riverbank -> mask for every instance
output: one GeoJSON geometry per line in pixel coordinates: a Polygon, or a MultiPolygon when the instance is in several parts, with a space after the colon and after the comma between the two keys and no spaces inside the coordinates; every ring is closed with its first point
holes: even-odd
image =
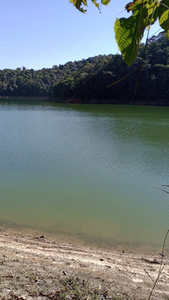
{"type": "MultiPolygon", "coordinates": [[[[97,248],[77,245],[71,242],[62,242],[56,237],[53,239],[42,235],[37,237],[36,232],[28,233],[9,229],[1,228],[0,235],[0,299],[18,299],[22,300],[41,299],[104,299],[148,299],[153,283],[157,277],[161,260],[161,256],[158,252],[153,254],[139,253],[132,251],[125,252],[124,250],[105,250],[97,248]]],[[[152,299],[168,299],[169,295],[169,283],[168,278],[169,270],[169,266],[167,262],[167,257],[164,257],[165,266],[154,292],[152,299]]]]}
{"type": "Polygon", "coordinates": [[[168,107],[169,103],[168,99],[164,100],[159,99],[157,100],[151,99],[145,100],[147,99],[119,99],[115,98],[109,99],[96,99],[94,98],[90,99],[86,99],[70,97],[58,97],[38,96],[31,96],[33,97],[27,96],[0,96],[0,102],[18,103],[21,104],[21,103],[26,104],[30,103],[31,104],[36,103],[36,104],[44,102],[45,103],[49,103],[74,104],[89,104],[94,105],[92,104],[99,105],[124,105],[145,106],[164,106],[168,107]]]}
{"type": "Polygon", "coordinates": [[[127,105],[146,106],[169,106],[169,101],[166,99],[167,100],[161,99],[156,100],[152,99],[136,99],[112,98],[108,99],[104,98],[103,99],[93,98],[89,99],[81,98],[73,98],[69,97],[65,98],[59,97],[51,97],[47,99],[47,101],[56,103],[81,104],[97,104],[106,105],[104,104],[113,105],[127,105]]]}

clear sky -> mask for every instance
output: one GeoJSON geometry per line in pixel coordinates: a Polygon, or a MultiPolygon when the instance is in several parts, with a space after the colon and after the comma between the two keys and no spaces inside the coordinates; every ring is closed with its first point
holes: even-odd
{"type": "MultiPolygon", "coordinates": [[[[1,0],[0,7],[0,69],[9,68],[13,69],[24,66],[29,69],[34,68],[32,69],[50,68],[54,65],[64,64],[69,61],[79,60],[101,54],[119,53],[115,40],[114,33],[114,24],[116,17],[120,18],[128,15],[124,8],[129,1],[125,0],[112,0],[108,6],[101,6],[101,14],[89,0],[88,13],[84,14],[80,13],[68,0],[1,0]]],[[[152,35],[160,28],[157,24],[151,31],[152,35]]]]}

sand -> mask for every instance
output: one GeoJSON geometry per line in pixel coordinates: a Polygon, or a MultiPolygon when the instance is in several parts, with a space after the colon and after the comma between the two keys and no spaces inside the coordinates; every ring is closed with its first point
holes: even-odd
{"type": "MultiPolygon", "coordinates": [[[[41,299],[81,299],[80,293],[75,296],[72,291],[72,278],[80,287],[80,283],[88,288],[87,297],[84,293],[83,299],[148,299],[154,283],[158,275],[162,256],[160,253],[155,253],[142,252],[123,249],[101,249],[93,246],[79,245],[69,241],[63,241],[55,235],[55,238],[44,235],[37,236],[35,231],[27,232],[16,230],[12,230],[1,228],[0,235],[0,299],[18,299],[22,300],[41,299]]],[[[164,255],[163,259],[164,267],[154,291],[151,299],[169,299],[169,270],[168,257],[164,255]]]]}

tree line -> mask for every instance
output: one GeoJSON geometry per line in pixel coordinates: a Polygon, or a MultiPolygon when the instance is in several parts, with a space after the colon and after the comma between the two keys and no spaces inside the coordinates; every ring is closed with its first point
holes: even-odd
{"type": "Polygon", "coordinates": [[[144,44],[141,44],[137,58],[131,66],[126,65],[121,55],[117,54],[115,55],[101,56],[96,58],[100,58],[92,62],[86,60],[86,63],[78,70],[73,71],[70,75],[65,77],[54,86],[54,93],[55,97],[69,97],[80,98],[82,102],[91,102],[91,99],[96,99],[96,103],[105,103],[106,101],[109,103],[134,103],[134,101],[145,104],[149,103],[152,104],[167,104],[169,97],[169,41],[165,36],[164,31],[157,36],[153,36],[148,42],[146,48],[144,44]]]}
{"type": "Polygon", "coordinates": [[[99,57],[90,58],[86,60],[77,61],[73,62],[68,62],[64,65],[60,64],[59,66],[55,65],[51,68],[44,68],[40,70],[26,69],[26,67],[18,68],[14,70],[12,69],[6,69],[0,70],[0,96],[49,96],[53,96],[53,89],[56,84],[60,82],[73,73],[81,69],[85,65],[87,61],[92,64],[99,60],[102,56],[97,56],[99,57]]]}
{"type": "Polygon", "coordinates": [[[58,101],[59,98],[71,98],[80,99],[79,101],[83,103],[89,103],[95,100],[96,103],[134,103],[134,101],[141,103],[167,104],[169,96],[169,41],[163,32],[158,35],[151,38],[148,42],[146,49],[144,44],[140,44],[139,52],[137,58],[131,66],[127,66],[120,54],[101,55],[73,62],[67,62],[66,64],[57,66],[55,65],[51,68],[44,68],[40,70],[27,69],[23,67],[15,70],[9,69],[0,70],[0,96],[43,96],[54,97],[53,100],[58,101]]]}

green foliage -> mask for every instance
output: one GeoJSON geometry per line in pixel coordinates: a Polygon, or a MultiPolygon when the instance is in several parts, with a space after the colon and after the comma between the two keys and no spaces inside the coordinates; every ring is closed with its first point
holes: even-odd
{"type": "Polygon", "coordinates": [[[69,0],[72,4],[73,2],[73,4],[78,10],[82,12],[86,12],[86,10],[84,10],[81,6],[82,4],[86,6],[87,6],[87,0],[69,0]]]}
{"type": "Polygon", "coordinates": [[[153,36],[148,42],[146,49],[145,57],[140,75],[136,95],[135,92],[140,64],[142,61],[143,52],[145,51],[145,45],[142,43],[138,51],[138,55],[131,67],[127,66],[124,62],[121,55],[117,55],[100,56],[81,61],[84,65],[72,72],[71,75],[67,76],[54,86],[54,93],[55,97],[62,97],[78,99],[83,103],[91,103],[95,98],[94,103],[125,103],[123,104],[133,103],[161,105],[165,103],[167,106],[169,99],[169,91],[168,87],[169,77],[169,41],[165,36],[164,32],[157,36],[153,36]],[[125,78],[124,81],[120,79],[125,78]]]}
{"type": "Polygon", "coordinates": [[[102,0],[102,4],[107,5],[109,4],[110,0],[102,0]]]}
{"type": "Polygon", "coordinates": [[[70,73],[78,68],[79,62],[75,63],[69,62],[64,65],[53,66],[53,68],[47,69],[44,68],[41,70],[26,69],[25,67],[14,70],[8,69],[0,70],[0,96],[53,96],[53,86],[58,82],[65,77],[70,75],[70,73]]]}
{"type": "Polygon", "coordinates": [[[81,99],[81,102],[91,102],[94,98],[97,103],[129,103],[138,101],[143,104],[152,103],[161,105],[164,100],[168,102],[169,96],[169,90],[168,86],[169,78],[169,41],[165,36],[164,32],[157,36],[153,36],[148,42],[146,49],[145,55],[136,95],[134,93],[139,71],[138,70],[142,61],[143,53],[145,50],[145,45],[141,44],[138,51],[138,55],[131,67],[126,65],[121,55],[101,55],[73,62],[67,62],[66,64],[57,66],[55,65],[49,69],[36,70],[23,68],[18,68],[15,70],[8,69],[0,70],[0,96],[53,96],[53,92],[59,101],[64,101],[63,97],[70,98],[81,99]],[[126,80],[121,80],[124,76],[126,80]],[[110,85],[110,89],[106,87],[110,85]],[[119,84],[113,84],[117,82],[119,84]]]}
{"type": "Polygon", "coordinates": [[[125,62],[130,66],[137,56],[137,55],[139,48],[140,42],[142,38],[146,25],[146,20],[145,18],[147,13],[147,9],[140,2],[139,6],[134,5],[133,11],[133,15],[127,19],[125,18],[117,19],[115,23],[114,30],[115,28],[115,37],[118,44],[120,50],[123,56],[125,62]]]}
{"type": "MultiPolygon", "coordinates": [[[[129,2],[125,7],[127,12],[131,12],[132,15],[127,18],[121,18],[116,20],[114,28],[115,32],[115,37],[119,48],[123,56],[123,58],[127,65],[131,65],[137,57],[138,52],[140,43],[146,28],[149,29],[151,25],[153,25],[158,19],[160,25],[165,31],[167,38],[169,38],[169,0],[133,0],[133,2],[129,2]]],[[[81,5],[83,4],[87,7],[87,0],[70,0],[68,1],[73,2],[74,6],[80,11],[85,12],[81,5]]],[[[90,0],[95,4],[98,9],[100,4],[95,0],[90,0]]],[[[102,0],[101,3],[107,5],[111,0],[102,0]]]]}
{"type": "Polygon", "coordinates": [[[161,27],[165,30],[167,38],[169,39],[169,0],[162,0],[159,8],[159,23],[161,27]]]}
{"type": "MultiPolygon", "coordinates": [[[[86,8],[87,4],[87,0],[69,0],[71,4],[72,2],[74,6],[80,11],[84,13],[87,11],[87,10],[82,7],[85,6],[86,8]]],[[[97,0],[91,0],[94,5],[99,9],[99,2],[98,4],[97,0]]],[[[110,1],[111,0],[101,0],[101,3],[105,5],[108,5],[110,1]]]]}

